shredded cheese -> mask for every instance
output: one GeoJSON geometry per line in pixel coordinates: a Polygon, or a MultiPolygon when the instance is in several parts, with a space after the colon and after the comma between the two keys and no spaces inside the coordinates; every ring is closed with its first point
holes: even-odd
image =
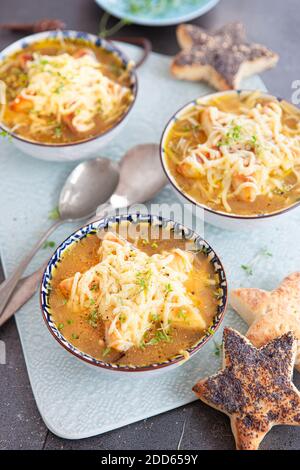
{"type": "Polygon", "coordinates": [[[299,182],[300,170],[300,134],[298,125],[298,132],[288,132],[282,120],[283,109],[277,101],[272,101],[264,103],[258,103],[250,109],[246,108],[243,113],[223,112],[216,107],[209,106],[201,111],[201,125],[207,137],[206,142],[188,147],[179,141],[180,151],[183,155],[183,159],[177,165],[177,171],[188,178],[200,181],[207,198],[217,204],[222,204],[227,212],[231,211],[230,199],[237,197],[244,201],[252,203],[259,196],[267,196],[271,198],[278,191],[286,190],[285,180],[288,174],[294,176],[295,184],[299,182]]]}
{"type": "Polygon", "coordinates": [[[149,256],[141,250],[133,250],[130,244],[119,239],[108,236],[102,242],[99,252],[100,262],[82,274],[78,273],[74,276],[69,302],[73,309],[81,310],[89,307],[91,302],[99,314],[106,327],[106,346],[121,351],[125,351],[132,347],[141,345],[145,334],[159,319],[163,333],[169,332],[170,322],[181,323],[190,318],[194,326],[200,329],[205,329],[205,322],[200,313],[185,285],[193,266],[191,253],[178,249],[149,256]],[[184,310],[185,318],[180,315],[184,310]]]}
{"type": "Polygon", "coordinates": [[[131,94],[130,89],[115,82],[102,73],[102,65],[93,54],[85,54],[77,58],[67,53],[53,56],[34,53],[33,58],[26,63],[28,78],[28,85],[21,92],[17,100],[23,99],[33,104],[29,114],[32,121],[32,132],[46,130],[63,122],[67,115],[72,127],[79,133],[90,131],[95,125],[95,118],[98,114],[104,121],[114,120],[124,111],[124,96],[130,98],[131,94]]]}

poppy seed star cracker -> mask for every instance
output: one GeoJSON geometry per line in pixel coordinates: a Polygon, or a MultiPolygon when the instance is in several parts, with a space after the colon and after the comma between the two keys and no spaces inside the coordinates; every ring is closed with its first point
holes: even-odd
{"type": "Polygon", "coordinates": [[[300,393],[292,382],[292,375],[296,352],[296,341],[291,331],[274,339],[259,350],[253,346],[249,340],[233,329],[225,328],[223,336],[223,368],[219,373],[199,381],[192,389],[198,398],[210,406],[230,416],[232,430],[238,450],[256,450],[262,440],[274,425],[300,425],[300,393]]]}
{"type": "Polygon", "coordinates": [[[256,347],[261,347],[269,341],[276,337],[289,331],[292,331],[298,341],[298,349],[295,366],[300,373],[300,272],[294,272],[285,278],[277,288],[270,292],[259,289],[251,288],[241,288],[232,290],[230,294],[230,304],[244,320],[248,323],[249,327],[246,335],[256,347]]]}
{"type": "Polygon", "coordinates": [[[244,28],[241,23],[232,23],[225,26],[216,32],[210,33],[195,25],[183,24],[177,27],[177,36],[178,42],[182,50],[174,58],[171,65],[171,71],[176,78],[194,81],[205,81],[219,90],[237,89],[240,85],[241,80],[246,77],[263,71],[276,65],[279,58],[277,54],[260,44],[246,42],[246,36],[244,28]]]}

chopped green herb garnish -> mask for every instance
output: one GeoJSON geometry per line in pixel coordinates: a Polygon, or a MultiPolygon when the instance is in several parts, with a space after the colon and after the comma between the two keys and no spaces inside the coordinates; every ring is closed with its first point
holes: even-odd
{"type": "Polygon", "coordinates": [[[55,126],[54,133],[55,137],[60,138],[62,135],[62,130],[61,126],[57,126],[56,128],[55,126]]]}
{"type": "Polygon", "coordinates": [[[213,330],[211,326],[207,328],[207,332],[211,335],[214,335],[215,331],[213,330]]]}
{"type": "Polygon", "coordinates": [[[246,272],[246,274],[250,276],[251,275],[253,275],[253,270],[251,266],[249,265],[247,265],[243,264],[242,266],[241,264],[241,268],[246,272]]]}
{"type": "Polygon", "coordinates": [[[151,247],[155,249],[158,248],[158,244],[155,242],[154,241],[151,245],[151,247]]]}
{"type": "Polygon", "coordinates": [[[48,218],[52,220],[56,220],[60,218],[60,215],[58,207],[55,207],[54,209],[49,212],[48,218]]]}
{"type": "Polygon", "coordinates": [[[0,137],[7,138],[10,142],[12,139],[12,137],[10,133],[4,130],[1,130],[0,133],[0,137]]]}
{"type": "Polygon", "coordinates": [[[68,325],[70,325],[74,323],[74,321],[70,319],[67,320],[68,325]]]}
{"type": "Polygon", "coordinates": [[[119,317],[120,322],[123,323],[127,320],[127,318],[126,314],[120,314],[119,317]]]}
{"type": "Polygon", "coordinates": [[[148,291],[147,290],[149,286],[150,279],[152,275],[152,271],[150,269],[144,273],[140,272],[137,273],[136,277],[136,281],[137,285],[141,288],[140,292],[144,291],[148,291]]]}
{"type": "Polygon", "coordinates": [[[272,257],[273,255],[267,248],[263,248],[261,251],[261,255],[269,257],[272,257]]]}
{"type": "Polygon", "coordinates": [[[42,247],[44,249],[50,248],[54,248],[56,244],[54,241],[45,241],[42,247]]]}
{"type": "Polygon", "coordinates": [[[173,291],[173,288],[171,284],[169,282],[167,285],[166,283],[165,291],[166,289],[166,294],[168,294],[173,291]]]}
{"type": "Polygon", "coordinates": [[[72,335],[72,339],[77,339],[75,340],[79,339],[79,335],[74,333],[72,333],[71,337],[72,335]]]}
{"type": "Polygon", "coordinates": [[[160,315],[156,314],[151,314],[150,319],[151,317],[151,321],[156,322],[158,322],[160,319],[160,315]]]}
{"type": "Polygon", "coordinates": [[[180,309],[177,314],[177,315],[179,318],[183,318],[185,321],[187,318],[187,314],[185,310],[184,309],[180,309]]]}
{"type": "Polygon", "coordinates": [[[96,328],[98,325],[98,321],[99,313],[97,309],[93,309],[90,313],[88,317],[88,323],[94,328],[96,328]]]}
{"type": "Polygon", "coordinates": [[[95,291],[99,290],[99,286],[95,283],[94,282],[90,288],[91,291],[95,291]]]}
{"type": "Polygon", "coordinates": [[[106,356],[111,352],[111,348],[110,347],[106,347],[103,352],[102,354],[104,358],[106,356]]]}
{"type": "Polygon", "coordinates": [[[215,346],[214,355],[218,357],[220,357],[222,350],[223,346],[222,343],[219,343],[219,344],[214,341],[215,346]]]}
{"type": "Polygon", "coordinates": [[[171,336],[166,331],[162,329],[163,330],[157,330],[154,337],[147,342],[146,345],[154,345],[162,341],[171,342],[171,336]]]}
{"type": "Polygon", "coordinates": [[[58,329],[61,330],[64,328],[64,324],[63,323],[59,323],[58,325],[58,329]]]}

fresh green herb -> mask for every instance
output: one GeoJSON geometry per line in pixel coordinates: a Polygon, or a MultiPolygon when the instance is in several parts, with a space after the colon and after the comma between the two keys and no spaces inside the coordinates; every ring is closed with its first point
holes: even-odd
{"type": "Polygon", "coordinates": [[[167,284],[166,284],[165,288],[166,292],[166,296],[167,295],[174,290],[173,289],[173,288],[171,284],[169,283],[167,284]]]}
{"type": "Polygon", "coordinates": [[[215,331],[213,330],[211,326],[207,328],[207,332],[211,335],[214,335],[215,331]]]}
{"type": "Polygon", "coordinates": [[[250,276],[253,275],[253,270],[251,266],[249,265],[242,264],[241,267],[246,273],[246,274],[250,276]]]}
{"type": "Polygon", "coordinates": [[[95,300],[92,298],[91,297],[89,301],[90,305],[94,305],[95,304],[95,300]]]}
{"type": "Polygon", "coordinates": [[[90,288],[91,291],[98,291],[99,290],[99,286],[95,283],[94,282],[90,288]]]}
{"type": "Polygon", "coordinates": [[[218,142],[217,145],[218,147],[223,146],[229,146],[235,143],[240,140],[242,131],[242,127],[239,125],[233,125],[232,129],[226,133],[225,137],[218,142]]]}
{"type": "Polygon", "coordinates": [[[150,319],[151,317],[151,321],[156,322],[158,322],[160,319],[160,315],[156,314],[151,314],[150,319]]]}
{"type": "Polygon", "coordinates": [[[60,84],[54,91],[55,94],[60,94],[64,87],[64,84],[60,84]]]}
{"type": "Polygon", "coordinates": [[[262,256],[272,257],[273,255],[267,248],[263,248],[260,253],[262,256]]]}
{"type": "Polygon", "coordinates": [[[68,325],[70,325],[74,323],[74,321],[70,319],[67,320],[68,325]]]}
{"type": "Polygon", "coordinates": [[[257,136],[255,135],[254,134],[251,138],[251,144],[253,144],[255,146],[257,143],[257,136]]]}
{"type": "Polygon", "coordinates": [[[123,323],[127,320],[127,318],[126,314],[123,313],[119,315],[119,320],[122,324],[123,323]]]}
{"type": "Polygon", "coordinates": [[[149,244],[149,242],[145,239],[143,239],[141,240],[143,245],[145,246],[149,244]]]}
{"type": "Polygon", "coordinates": [[[4,130],[1,130],[0,133],[0,137],[7,138],[10,142],[12,139],[12,135],[8,132],[4,130]]]}
{"type": "Polygon", "coordinates": [[[63,323],[59,323],[58,325],[58,329],[61,330],[64,328],[64,324],[63,323]]]}
{"type": "Polygon", "coordinates": [[[98,311],[97,309],[93,309],[90,313],[88,317],[88,323],[94,328],[96,328],[98,325],[98,311]]]}
{"type": "Polygon", "coordinates": [[[152,275],[152,271],[150,269],[144,273],[140,272],[137,273],[136,277],[136,281],[137,285],[141,288],[139,292],[146,291],[148,290],[150,279],[152,275]]]}
{"type": "Polygon", "coordinates": [[[49,212],[48,217],[48,218],[52,220],[56,220],[60,218],[60,215],[58,207],[55,207],[54,209],[49,212]]]}
{"type": "Polygon", "coordinates": [[[54,241],[45,241],[42,247],[44,249],[50,248],[54,248],[56,244],[54,241]]]}
{"type": "Polygon", "coordinates": [[[73,332],[71,336],[73,337],[71,338],[76,340],[79,339],[79,335],[74,333],[73,332]]]}
{"type": "Polygon", "coordinates": [[[223,346],[222,343],[219,343],[218,345],[218,343],[214,341],[215,346],[214,353],[215,356],[220,357],[222,350],[223,346]]]}
{"type": "Polygon", "coordinates": [[[103,352],[102,354],[104,358],[106,356],[111,352],[111,348],[110,347],[106,347],[103,352]]]}
{"type": "Polygon", "coordinates": [[[184,309],[180,309],[177,314],[178,317],[181,318],[186,321],[187,319],[187,314],[185,310],[184,309]]]}
{"type": "Polygon", "coordinates": [[[130,24],[130,22],[128,19],[124,18],[119,21],[112,26],[112,27],[108,28],[108,23],[110,16],[106,11],[102,16],[100,22],[98,35],[102,38],[107,38],[111,36],[122,29],[124,26],[130,24]]]}
{"type": "Polygon", "coordinates": [[[253,275],[253,269],[256,264],[260,261],[261,257],[271,257],[273,256],[271,252],[265,247],[261,249],[251,261],[247,264],[242,264],[241,267],[245,272],[246,274],[250,276],[253,275]]]}
{"type": "Polygon", "coordinates": [[[60,138],[62,135],[62,130],[61,126],[56,126],[54,130],[54,134],[56,138],[60,138]]]}
{"type": "Polygon", "coordinates": [[[146,345],[154,345],[162,341],[169,342],[167,343],[171,342],[171,337],[169,333],[162,329],[163,330],[157,330],[154,337],[147,342],[146,345]]]}
{"type": "Polygon", "coordinates": [[[151,247],[155,249],[158,248],[158,244],[155,242],[154,241],[151,245],[151,247]]]}

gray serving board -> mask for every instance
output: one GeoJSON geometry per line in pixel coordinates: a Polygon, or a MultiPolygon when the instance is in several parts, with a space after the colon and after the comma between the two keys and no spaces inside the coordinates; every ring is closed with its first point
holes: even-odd
{"type": "MultiPolygon", "coordinates": [[[[38,294],[20,310],[17,316],[17,323],[32,388],[40,412],[48,428],[60,437],[78,439],[99,434],[186,404],[195,399],[190,387],[200,378],[216,371],[220,366],[220,359],[214,354],[215,344],[212,340],[192,359],[178,368],[159,376],[142,378],[126,374],[123,378],[85,365],[62,349],[50,335],[42,319],[39,307],[38,294]]],[[[49,223],[47,216],[50,210],[56,206],[59,190],[65,178],[75,165],[60,163],[49,163],[31,158],[20,152],[8,141],[2,140],[0,155],[1,188],[0,215],[0,241],[6,275],[10,273],[20,258],[26,252],[49,223]]],[[[300,254],[296,244],[300,234],[300,211],[292,211],[285,223],[266,232],[241,233],[224,231],[210,226],[205,226],[205,237],[221,257],[231,286],[254,286],[270,289],[276,286],[283,276],[299,268],[300,254]],[[252,276],[248,277],[239,266],[249,263],[265,246],[273,253],[272,257],[259,257],[252,276]]],[[[153,52],[146,64],[138,71],[139,83],[138,98],[127,126],[119,135],[101,154],[116,160],[130,147],[141,142],[158,142],[166,122],[175,111],[186,102],[210,91],[204,84],[181,82],[172,78],[169,73],[170,58],[153,52]]],[[[245,324],[229,308],[222,326],[229,325],[245,332],[245,324]]],[[[173,202],[177,200],[170,188],[166,187],[154,201],[159,202],[173,202]]],[[[68,225],[56,232],[51,238],[58,244],[76,227],[68,225]]],[[[243,83],[245,88],[264,88],[263,82],[256,76],[243,83]]],[[[51,253],[42,249],[31,265],[31,269],[40,265],[51,253]]],[[[135,47],[120,45],[133,58],[138,57],[139,52],[135,47]]],[[[218,344],[221,340],[221,327],[214,339],[218,344]]],[[[142,185],[142,180],[135,183],[142,185]]]]}

